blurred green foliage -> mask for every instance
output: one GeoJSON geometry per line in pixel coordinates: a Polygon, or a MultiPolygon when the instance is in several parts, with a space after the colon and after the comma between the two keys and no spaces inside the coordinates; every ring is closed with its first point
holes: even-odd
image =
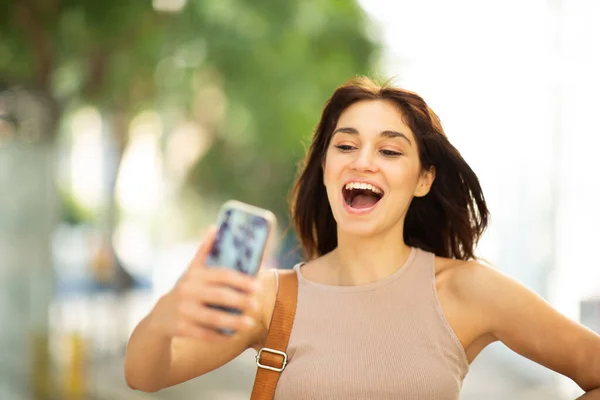
{"type": "Polygon", "coordinates": [[[8,12],[0,12],[0,82],[28,87],[55,102],[58,120],[69,110],[82,104],[90,104],[99,108],[104,116],[121,122],[121,128],[113,129],[123,149],[127,144],[126,122],[143,109],[156,108],[165,116],[167,129],[181,119],[192,118],[199,122],[212,137],[212,147],[192,170],[187,182],[203,194],[218,201],[228,198],[235,198],[274,210],[281,218],[286,216],[288,195],[296,170],[324,103],[335,87],[354,75],[372,73],[378,54],[378,47],[368,35],[365,16],[355,0],[189,0],[181,12],[169,13],[154,10],[150,1],[88,0],[8,0],[8,12]],[[225,94],[224,118],[214,118],[212,96],[203,99],[197,94],[205,88],[215,88],[225,94]]]}
{"type": "Polygon", "coordinates": [[[207,43],[207,59],[214,62],[222,76],[229,103],[228,117],[211,149],[196,167],[190,177],[191,182],[198,187],[225,197],[236,198],[274,210],[281,217],[287,216],[287,198],[296,172],[297,160],[301,159],[325,101],[336,87],[353,75],[371,73],[377,53],[376,45],[366,36],[366,20],[360,7],[353,1],[325,0],[259,1],[221,1],[194,2],[198,17],[209,32],[207,43]],[[239,124],[239,118],[245,118],[244,124],[239,124]]]}
{"type": "Polygon", "coordinates": [[[86,223],[94,223],[94,216],[92,212],[86,209],[80,204],[76,200],[70,192],[63,190],[59,190],[59,197],[61,205],[61,213],[60,217],[63,222],[72,225],[78,225],[86,223]]]}

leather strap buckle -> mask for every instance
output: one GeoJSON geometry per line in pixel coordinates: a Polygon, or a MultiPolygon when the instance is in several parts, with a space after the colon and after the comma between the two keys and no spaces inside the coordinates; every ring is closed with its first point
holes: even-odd
{"type": "Polygon", "coordinates": [[[287,354],[284,352],[269,348],[263,347],[265,348],[261,348],[255,358],[256,358],[257,366],[260,368],[271,370],[277,372],[282,372],[285,368],[287,364],[287,354]],[[280,368],[267,365],[260,363],[260,359],[263,352],[271,353],[277,355],[283,356],[282,366],[280,368]]]}

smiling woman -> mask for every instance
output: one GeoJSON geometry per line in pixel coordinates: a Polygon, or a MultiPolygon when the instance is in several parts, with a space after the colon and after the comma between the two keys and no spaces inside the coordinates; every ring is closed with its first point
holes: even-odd
{"type": "MultiPolygon", "coordinates": [[[[353,173],[345,173],[356,182],[370,183],[382,190],[379,199],[386,200],[385,189],[375,182],[369,182],[367,177],[393,176],[401,190],[392,192],[395,196],[387,199],[387,209],[381,212],[388,219],[401,213],[405,242],[432,252],[439,256],[469,259],[474,258],[474,247],[487,225],[488,211],[477,176],[446,137],[438,117],[418,95],[409,91],[384,85],[380,86],[365,78],[359,78],[338,89],[326,105],[305,162],[305,167],[294,189],[292,209],[297,229],[308,258],[325,254],[337,247],[337,230],[333,228],[343,222],[343,213],[336,214],[338,202],[326,182],[325,186],[316,184],[321,178],[328,179],[326,166],[341,167],[345,164],[354,163],[353,173]],[[410,181],[419,187],[407,192],[410,181]]],[[[385,204],[372,198],[358,197],[345,186],[342,194],[346,211],[352,214],[365,214],[385,204]],[[351,207],[355,200],[361,202],[351,207]]]]}
{"type": "Polygon", "coordinates": [[[418,94],[388,85],[378,85],[366,78],[357,78],[338,88],[325,106],[292,197],[292,216],[306,255],[306,262],[299,264],[279,282],[276,274],[261,270],[257,282],[236,273],[217,275],[204,261],[213,236],[209,236],[177,286],[162,299],[134,331],[127,350],[126,377],[131,386],[152,391],[194,378],[222,365],[250,347],[260,352],[258,377],[280,371],[273,398],[286,400],[324,398],[333,400],[364,399],[457,400],[471,361],[489,344],[498,340],[519,354],[573,379],[587,393],[584,398],[597,398],[600,385],[600,336],[561,315],[532,291],[476,260],[475,247],[488,222],[488,210],[477,176],[446,137],[438,118],[418,94]],[[297,282],[296,312],[290,316],[289,343],[274,354],[285,355],[283,364],[260,356],[273,351],[269,339],[282,333],[280,318],[282,298],[293,299],[297,282]],[[246,311],[244,315],[230,315],[207,309],[206,304],[218,304],[246,311]],[[228,338],[218,334],[216,328],[234,328],[237,333],[228,338]]]}

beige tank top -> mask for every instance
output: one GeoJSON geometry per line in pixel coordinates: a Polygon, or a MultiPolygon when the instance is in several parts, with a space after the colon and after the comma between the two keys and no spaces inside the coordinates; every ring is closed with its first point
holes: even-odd
{"type": "Polygon", "coordinates": [[[331,286],[308,281],[302,275],[300,265],[295,267],[299,280],[298,303],[288,348],[289,363],[280,378],[275,395],[275,400],[296,400],[321,399],[334,400],[375,399],[456,400],[469,366],[464,349],[445,318],[437,298],[435,283],[434,254],[413,247],[405,264],[394,274],[374,283],[360,286],[331,286]]]}

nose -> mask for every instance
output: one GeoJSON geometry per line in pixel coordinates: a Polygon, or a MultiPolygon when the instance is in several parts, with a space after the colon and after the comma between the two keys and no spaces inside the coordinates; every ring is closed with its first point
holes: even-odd
{"type": "Polygon", "coordinates": [[[375,161],[375,156],[371,150],[367,148],[364,148],[359,151],[355,153],[356,155],[352,162],[350,166],[354,170],[362,172],[378,172],[378,167],[375,161]]]}

